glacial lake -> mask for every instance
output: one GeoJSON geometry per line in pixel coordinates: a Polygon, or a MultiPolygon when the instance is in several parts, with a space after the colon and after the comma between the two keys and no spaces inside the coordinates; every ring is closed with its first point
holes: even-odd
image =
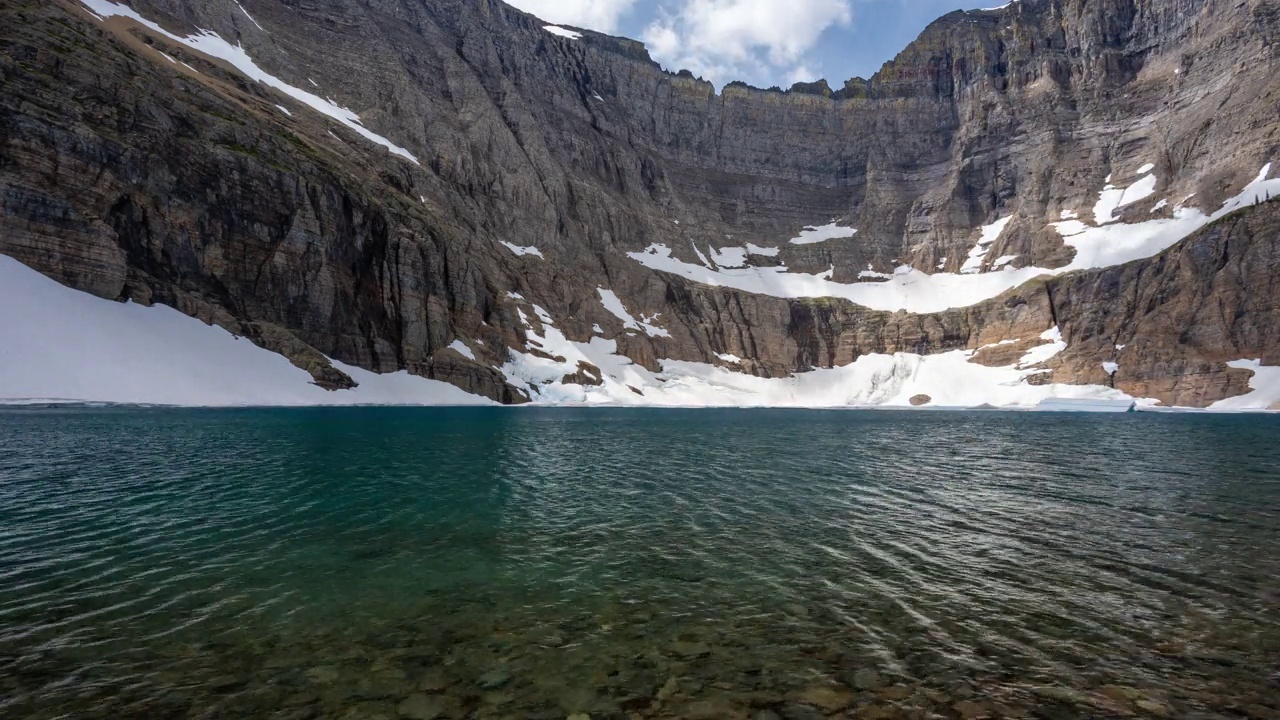
{"type": "Polygon", "coordinates": [[[0,409],[0,718],[566,718],[681,718],[1280,717],[1280,416],[1085,415],[1027,413],[350,408],[289,410],[55,409],[0,409]]]}

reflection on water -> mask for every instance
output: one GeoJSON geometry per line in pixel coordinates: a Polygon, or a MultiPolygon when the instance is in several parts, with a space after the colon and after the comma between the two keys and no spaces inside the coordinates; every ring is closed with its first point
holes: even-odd
{"type": "Polygon", "coordinates": [[[286,718],[639,717],[1280,717],[1280,689],[1267,682],[1280,667],[1280,418],[858,412],[439,409],[243,410],[0,410],[0,717],[286,718]]]}

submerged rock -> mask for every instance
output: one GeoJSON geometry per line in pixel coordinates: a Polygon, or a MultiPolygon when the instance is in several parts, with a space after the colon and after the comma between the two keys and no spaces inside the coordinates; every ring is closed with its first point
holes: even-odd
{"type": "Polygon", "coordinates": [[[796,699],[800,702],[818,707],[827,712],[834,712],[848,707],[854,701],[854,694],[847,689],[826,685],[808,687],[797,694],[796,699]]]}
{"type": "Polygon", "coordinates": [[[336,682],[340,676],[338,670],[330,666],[316,666],[307,671],[306,676],[312,682],[319,685],[330,685],[336,682]]]}
{"type": "Polygon", "coordinates": [[[671,649],[674,654],[681,657],[688,658],[704,657],[711,654],[711,647],[706,643],[677,641],[671,644],[671,649]]]}
{"type": "Polygon", "coordinates": [[[509,670],[505,668],[496,668],[480,676],[477,680],[477,684],[482,688],[488,690],[498,689],[503,687],[511,681],[511,674],[509,670]]]}
{"type": "Polygon", "coordinates": [[[885,678],[877,671],[873,669],[861,669],[854,674],[853,679],[853,686],[859,690],[870,691],[875,691],[883,688],[888,684],[885,678]]]}
{"type": "Polygon", "coordinates": [[[420,693],[416,693],[403,700],[397,707],[397,711],[401,717],[411,720],[434,720],[444,714],[446,710],[446,705],[440,697],[420,693]]]}

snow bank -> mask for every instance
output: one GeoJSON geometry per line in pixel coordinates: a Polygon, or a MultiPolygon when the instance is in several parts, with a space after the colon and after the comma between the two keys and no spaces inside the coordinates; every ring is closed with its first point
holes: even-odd
{"type": "MultiPolygon", "coordinates": [[[[926,357],[909,353],[865,355],[846,367],[814,370],[785,378],[761,378],[707,363],[661,360],[661,371],[652,372],[617,354],[616,342],[596,337],[585,343],[569,341],[542,307],[530,305],[518,309],[531,344],[552,358],[514,351],[501,370],[512,384],[526,389],[537,404],[776,407],[815,407],[910,406],[911,398],[927,394],[936,407],[965,407],[986,404],[1005,407],[1032,408],[1049,398],[1134,401],[1120,391],[1101,386],[1029,385],[1024,379],[1040,371],[1014,367],[992,368],[970,362],[973,351],[955,351],[926,357]],[[577,373],[582,362],[600,368],[602,384],[597,387],[561,383],[563,377],[577,373]],[[530,321],[530,315],[538,316],[540,330],[530,321]]],[[[1046,333],[1045,357],[1065,346],[1055,329],[1046,333]]],[[[720,361],[736,365],[742,360],[731,354],[719,354],[720,361]]]]}
{"type": "Polygon", "coordinates": [[[112,302],[67,288],[6,256],[0,255],[0,403],[35,397],[96,402],[202,406],[266,406],[381,404],[423,405],[490,404],[451,385],[402,373],[380,375],[336,362],[332,363],[360,384],[355,390],[328,392],[310,383],[313,379],[282,356],[263,349],[216,326],[210,326],[168,307],[112,302]]]}
{"type": "Polygon", "coordinates": [[[1076,249],[1076,256],[1068,266],[1050,271],[1041,271],[1057,274],[1078,270],[1113,266],[1153,256],[1214,221],[1264,198],[1267,193],[1280,194],[1280,178],[1267,180],[1272,165],[1268,162],[1254,180],[1213,214],[1207,215],[1195,208],[1181,207],[1175,210],[1171,218],[1159,218],[1131,224],[1107,224],[1092,228],[1074,220],[1052,224],[1064,238],[1064,242],[1076,249]]]}
{"type": "Polygon", "coordinates": [[[1227,363],[1229,367],[1250,370],[1254,373],[1249,383],[1252,392],[1245,395],[1218,401],[1210,406],[1211,410],[1267,409],[1280,406],[1280,366],[1263,366],[1260,359],[1250,360],[1246,359],[1227,363]]]}
{"type": "Polygon", "coordinates": [[[367,139],[384,147],[392,153],[416,164],[420,164],[412,154],[363,126],[357,114],[328,100],[291,85],[261,69],[248,55],[242,46],[231,44],[212,31],[202,30],[198,34],[183,38],[168,32],[155,23],[144,18],[130,7],[105,0],[80,0],[84,5],[101,18],[116,16],[130,18],[155,32],[204,54],[227,62],[247,77],[284,93],[315,110],[336,120],[367,139]]]}
{"type": "Polygon", "coordinates": [[[979,303],[1048,271],[1037,268],[1006,269],[1000,272],[977,274],[924,273],[914,269],[892,275],[884,282],[837,283],[831,280],[832,270],[817,274],[792,273],[785,265],[776,267],[714,268],[685,262],[673,257],[670,248],[663,244],[652,244],[645,251],[628,253],[629,257],[652,269],[685,277],[702,284],[785,298],[826,297],[843,298],[876,310],[928,313],[979,303]]]}
{"type": "MultiPolygon", "coordinates": [[[[166,307],[109,302],[65,287],[7,257],[0,258],[0,403],[45,400],[203,406],[284,406],[376,404],[423,405],[492,404],[450,385],[401,373],[381,375],[333,362],[360,384],[352,391],[327,392],[311,384],[311,378],[281,356],[166,307]]],[[[1029,351],[1015,367],[990,368],[971,362],[971,350],[925,356],[906,353],[865,355],[847,367],[815,370],[786,378],[760,378],[711,364],[665,360],[655,373],[618,354],[616,342],[596,336],[584,343],[568,341],[545,310],[514,294],[530,343],[550,357],[513,351],[501,370],[512,384],[526,389],[536,403],[602,405],[836,407],[909,406],[911,398],[928,394],[933,407],[970,407],[985,404],[1009,408],[1059,409],[1046,401],[1066,399],[1089,400],[1071,409],[1111,409],[1134,404],[1134,399],[1117,390],[1101,386],[1031,385],[1025,379],[1040,371],[1030,367],[1066,347],[1055,327],[1042,336],[1046,343],[1029,351]],[[598,369],[601,385],[562,384],[562,378],[582,372],[584,363],[598,369]]],[[[1240,361],[1232,366],[1254,369],[1253,394],[1219,403],[1213,409],[1264,408],[1280,401],[1280,367],[1262,367],[1257,361],[1240,361]]],[[[469,347],[457,340],[449,346],[469,359],[476,357],[469,347]]],[[[717,357],[734,366],[742,359],[726,353],[717,357]]],[[[611,292],[603,291],[602,302],[612,305],[611,292]]]]}
{"type": "MultiPolygon", "coordinates": [[[[995,297],[1038,276],[1061,274],[1077,270],[1107,267],[1154,256],[1213,221],[1264,198],[1267,194],[1280,195],[1280,178],[1267,180],[1272,164],[1267,164],[1255,180],[1210,216],[1194,208],[1178,207],[1171,218],[1157,218],[1130,224],[1115,222],[1110,213],[1123,203],[1134,202],[1154,190],[1156,180],[1143,178],[1130,188],[1104,188],[1094,214],[1102,224],[1091,226],[1063,211],[1063,221],[1050,224],[1063,236],[1063,242],[1077,251],[1070,265],[1054,269],[1033,267],[1013,268],[1007,264],[1013,258],[1002,258],[989,273],[925,273],[910,267],[881,282],[838,283],[831,281],[832,271],[810,274],[788,272],[787,267],[713,267],[699,251],[702,266],[677,260],[665,244],[651,244],[645,251],[628,253],[629,257],[654,270],[679,275],[698,283],[784,298],[842,298],[874,310],[928,313],[973,305],[995,297]]],[[[826,241],[836,225],[810,229],[791,242],[795,244],[826,241]]],[[[1003,231],[1006,219],[983,228],[983,237],[1003,231]]],[[[980,241],[978,264],[985,254],[980,241]]],[[[853,231],[847,228],[838,230],[849,237],[853,231]]]]}

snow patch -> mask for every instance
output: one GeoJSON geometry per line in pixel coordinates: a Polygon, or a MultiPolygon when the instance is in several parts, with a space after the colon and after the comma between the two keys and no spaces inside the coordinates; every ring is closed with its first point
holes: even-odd
{"type": "Polygon", "coordinates": [[[233,0],[242,13],[260,30],[264,30],[260,24],[248,13],[238,0],[233,0]]]}
{"type": "Polygon", "coordinates": [[[144,18],[131,8],[106,0],[80,0],[83,4],[102,17],[119,16],[129,18],[165,37],[211,57],[223,60],[234,67],[247,77],[284,93],[315,110],[340,122],[367,139],[384,147],[393,154],[417,164],[418,160],[409,152],[363,126],[358,115],[350,110],[287,83],[261,69],[249,56],[241,45],[232,45],[212,31],[202,30],[196,35],[180,37],[166,31],[157,24],[144,18]]]}
{"type": "Polygon", "coordinates": [[[751,243],[746,243],[746,252],[751,255],[774,257],[778,256],[780,253],[780,248],[766,248],[755,245],[751,243]]]}
{"type": "Polygon", "coordinates": [[[476,361],[476,357],[473,351],[464,343],[461,340],[455,339],[448,347],[472,361],[476,361]]]}
{"type": "Polygon", "coordinates": [[[292,116],[292,113],[288,109],[283,106],[277,104],[275,107],[288,116],[292,116]]]}
{"type": "Polygon", "coordinates": [[[970,252],[966,261],[961,268],[961,274],[972,274],[980,272],[987,252],[991,244],[999,238],[1014,216],[1010,216],[1000,219],[989,225],[982,226],[979,240],[970,252]]]}
{"type": "Polygon", "coordinates": [[[1260,359],[1243,359],[1226,363],[1231,368],[1250,370],[1254,373],[1249,382],[1251,392],[1242,396],[1221,400],[1211,405],[1210,410],[1270,409],[1280,404],[1280,366],[1264,366],[1260,359]]]}
{"type": "Polygon", "coordinates": [[[1119,219],[1114,216],[1114,212],[1118,209],[1139,201],[1154,194],[1157,181],[1156,175],[1146,175],[1128,187],[1120,188],[1107,184],[1099,195],[1099,199],[1094,208],[1095,224],[1102,225],[1115,222],[1119,219]]]}
{"type": "Polygon", "coordinates": [[[582,38],[582,33],[558,26],[554,25],[548,25],[543,27],[544,30],[554,35],[569,39],[576,40],[582,38]]]}
{"type": "Polygon", "coordinates": [[[628,253],[629,257],[651,269],[682,276],[702,284],[785,298],[807,298],[828,297],[843,298],[872,309],[890,311],[904,310],[915,313],[927,313],[975,304],[992,297],[1048,271],[1037,268],[1008,269],[998,273],[972,274],[927,274],[907,267],[905,272],[896,272],[889,281],[845,284],[831,281],[833,270],[817,274],[791,273],[786,266],[720,269],[683,262],[673,257],[670,248],[662,244],[652,244],[645,251],[628,253]]]}
{"type": "Polygon", "coordinates": [[[709,248],[712,262],[717,266],[721,268],[741,268],[747,266],[747,250],[744,248],[730,247],[721,249],[709,248]]]}
{"type": "Polygon", "coordinates": [[[816,244],[835,239],[852,238],[859,230],[850,227],[840,226],[836,221],[829,224],[821,226],[804,228],[797,237],[790,239],[790,243],[796,245],[816,244]]]}
{"type": "Polygon", "coordinates": [[[1109,375],[1114,375],[1118,372],[1119,366],[1116,362],[1103,362],[1101,364],[1105,372],[1109,375]]]}
{"type": "Polygon", "coordinates": [[[1108,224],[1097,227],[1089,227],[1077,221],[1069,221],[1052,224],[1064,238],[1064,242],[1077,250],[1076,256],[1068,266],[1047,272],[1058,274],[1083,269],[1108,267],[1152,256],[1164,250],[1208,224],[1254,202],[1267,192],[1280,192],[1280,179],[1266,180],[1272,166],[1268,163],[1254,180],[1236,196],[1226,201],[1220,209],[1211,215],[1206,215],[1197,209],[1183,207],[1175,210],[1171,218],[1159,218],[1131,224],[1108,224]]]}
{"type": "Polygon", "coordinates": [[[1147,163],[1140,167],[1137,172],[1138,175],[1144,175],[1155,169],[1155,164],[1147,163]]]}
{"type": "MultiPolygon", "coordinates": [[[[1054,269],[1031,267],[1014,268],[1006,266],[999,272],[968,274],[937,273],[929,274],[905,266],[886,282],[832,283],[832,270],[818,274],[791,273],[785,266],[716,269],[696,248],[702,267],[675,259],[667,245],[654,244],[640,252],[632,252],[627,255],[648,268],[681,276],[699,283],[784,298],[842,298],[874,310],[926,313],[973,305],[995,297],[1038,276],[1063,274],[1077,270],[1108,267],[1156,255],[1209,223],[1261,200],[1267,194],[1280,195],[1280,178],[1267,180],[1272,165],[1267,163],[1255,180],[1210,216],[1192,208],[1179,208],[1171,218],[1155,218],[1137,224],[1113,223],[1095,227],[1074,219],[1051,224],[1077,253],[1069,265],[1054,269]]],[[[987,226],[983,232],[995,232],[994,226],[987,226]]]]}
{"type": "Polygon", "coordinates": [[[505,241],[498,241],[502,245],[518,256],[534,256],[545,259],[542,253],[538,248],[530,246],[518,246],[512,243],[505,241]]]}
{"type": "Polygon", "coordinates": [[[329,392],[313,384],[311,376],[279,355],[164,305],[147,307],[131,302],[117,303],[68,288],[6,256],[0,258],[0,356],[0,397],[5,403],[26,398],[49,398],[74,401],[195,406],[273,406],[387,404],[422,405],[453,404],[494,404],[449,384],[400,372],[381,375],[333,361],[333,365],[360,384],[353,390],[329,392]]]}
{"type": "MultiPolygon", "coordinates": [[[[970,362],[974,351],[956,351],[928,357],[906,353],[861,356],[853,364],[839,368],[814,370],[785,378],[759,378],[723,366],[662,359],[660,372],[650,371],[617,354],[616,342],[594,337],[587,344],[568,341],[543,309],[533,304],[532,311],[541,321],[541,332],[536,331],[522,307],[518,309],[530,341],[554,359],[513,351],[502,371],[513,385],[526,388],[537,404],[640,405],[701,407],[712,406],[831,407],[896,406],[909,407],[912,396],[929,394],[935,406],[975,406],[986,403],[994,406],[1032,408],[1050,398],[1134,401],[1121,391],[1101,386],[1031,385],[1024,380],[1039,371],[1014,367],[992,368],[970,362]],[[578,372],[580,362],[599,368],[601,386],[565,385],[560,380],[578,372]]],[[[736,355],[716,354],[721,361],[735,366],[742,361],[736,355]]],[[[1055,328],[1044,335],[1054,346],[1060,337],[1055,328]]]]}
{"type": "MultiPolygon", "coordinates": [[[[381,376],[334,361],[334,366],[361,384],[353,391],[326,392],[312,384],[310,376],[274,353],[166,307],[109,302],[65,287],[9,258],[0,256],[0,304],[10,311],[0,315],[0,396],[7,402],[44,398],[97,402],[199,405],[491,404],[453,386],[400,372],[381,376]]],[[[511,384],[525,388],[537,403],[690,406],[802,406],[806,407],[907,406],[914,395],[929,394],[935,406],[974,406],[978,404],[1030,408],[1049,398],[1130,399],[1124,393],[1102,386],[1030,385],[1024,380],[1036,371],[1013,368],[990,368],[970,362],[972,351],[955,351],[939,355],[866,355],[843,368],[816,370],[787,378],[764,379],[708,364],[665,360],[655,373],[618,354],[616,342],[595,336],[587,343],[569,342],[544,308],[517,307],[531,343],[551,357],[513,351],[501,369],[511,384]],[[598,369],[601,386],[563,385],[562,378],[583,371],[582,363],[598,369]]],[[[728,353],[717,355],[726,364],[741,361],[728,353]]],[[[465,354],[466,346],[456,341],[450,347],[465,354]]],[[[524,302],[517,292],[510,298],[524,302]]]]}
{"type": "Polygon", "coordinates": [[[1024,369],[1040,365],[1059,354],[1067,348],[1067,344],[1063,339],[1059,327],[1055,326],[1041,334],[1040,339],[1048,341],[1047,344],[1040,345],[1032,348],[1026,352],[1017,364],[1017,368],[1024,369]]]}
{"type": "Polygon", "coordinates": [[[659,316],[656,315],[637,320],[626,310],[624,305],[613,291],[602,288],[596,288],[602,304],[606,310],[622,321],[625,328],[644,332],[651,337],[670,337],[670,333],[666,330],[651,324],[659,316]]]}

